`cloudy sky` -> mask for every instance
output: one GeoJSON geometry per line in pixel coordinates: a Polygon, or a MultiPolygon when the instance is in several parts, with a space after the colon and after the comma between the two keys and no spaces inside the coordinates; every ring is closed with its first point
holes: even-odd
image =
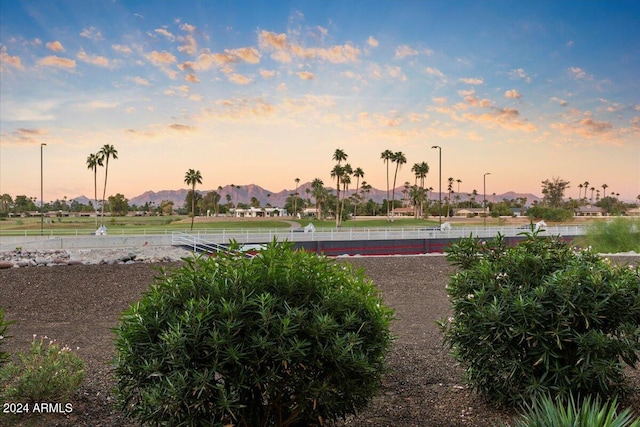
{"type": "Polygon", "coordinates": [[[93,194],[93,175],[86,165],[87,157],[109,143],[118,150],[118,159],[110,162],[107,193],[134,197],[144,192],[185,188],[184,175],[191,168],[201,171],[204,191],[228,184],[257,184],[273,192],[295,188],[295,178],[305,182],[320,177],[329,186],[333,152],[339,147],[347,153],[350,165],[364,169],[366,182],[380,189],[386,188],[385,167],[379,156],[383,150],[402,151],[407,159],[397,182],[412,181],[411,165],[425,161],[431,166],[426,186],[438,187],[438,145],[442,147],[442,177],[461,179],[460,192],[483,191],[483,176],[487,171],[487,193],[514,191],[540,194],[541,181],[556,176],[572,182],[567,196],[578,197],[578,184],[587,181],[599,190],[604,183],[625,200],[634,200],[640,191],[640,2],[634,1],[314,1],[250,1],[0,0],[0,193],[40,197],[40,148],[43,143],[45,200],[93,194]]]}

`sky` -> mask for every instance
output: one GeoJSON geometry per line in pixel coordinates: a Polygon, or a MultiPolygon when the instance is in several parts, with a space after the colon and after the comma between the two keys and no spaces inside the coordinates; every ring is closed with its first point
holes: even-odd
{"type": "MultiPolygon", "coordinates": [[[[144,192],[187,188],[184,179],[187,169],[200,170],[203,183],[196,188],[211,191],[219,186],[257,184],[274,193],[320,177],[330,187],[333,151],[343,149],[351,166],[364,170],[364,180],[377,189],[386,189],[386,166],[380,156],[384,150],[404,153],[408,162],[398,171],[397,183],[414,182],[411,165],[427,161],[430,170],[425,184],[437,190],[440,165],[437,146],[441,147],[442,189],[450,176],[460,181],[460,193],[500,193],[511,191],[541,195],[541,181],[557,177],[571,182],[566,197],[578,198],[580,184],[620,194],[621,199],[634,201],[640,192],[640,1],[439,1],[435,0],[259,1],[0,0],[0,193],[40,198],[41,177],[45,202],[84,195],[93,199],[94,177],[86,159],[106,144],[115,146],[118,158],[109,161],[107,195],[119,193],[130,199],[144,192]]],[[[104,180],[104,167],[98,170],[99,198],[104,180]]]]}

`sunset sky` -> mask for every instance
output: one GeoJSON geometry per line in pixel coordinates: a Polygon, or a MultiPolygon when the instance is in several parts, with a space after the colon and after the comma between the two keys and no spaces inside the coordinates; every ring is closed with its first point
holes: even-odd
{"type": "MultiPolygon", "coordinates": [[[[87,157],[109,143],[118,150],[118,159],[110,161],[107,194],[123,193],[129,199],[145,191],[185,189],[184,174],[190,167],[202,172],[201,190],[213,190],[219,186],[257,184],[272,192],[295,188],[296,177],[303,183],[318,178],[331,187],[332,154],[339,147],[347,153],[350,165],[364,169],[364,179],[375,188],[386,189],[385,166],[379,155],[385,150],[402,151],[408,160],[398,175],[398,185],[413,180],[411,165],[425,161],[431,166],[426,185],[438,189],[438,151],[430,146],[441,145],[443,189],[449,176],[461,180],[460,192],[483,191],[483,176],[487,171],[487,194],[512,191],[541,195],[541,181],[556,176],[571,182],[567,196],[578,198],[578,184],[586,181],[599,190],[603,184],[629,202],[640,195],[640,1],[363,1],[250,1],[0,0],[0,194],[40,196],[40,144],[44,146],[44,201],[84,195],[93,199],[93,175],[86,165],[87,157]]],[[[105,171],[99,170],[99,195],[105,171]]]]}

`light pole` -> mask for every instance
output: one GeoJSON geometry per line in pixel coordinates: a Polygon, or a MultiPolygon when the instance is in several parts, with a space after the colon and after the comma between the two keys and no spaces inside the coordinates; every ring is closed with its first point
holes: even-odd
{"type": "Polygon", "coordinates": [[[40,208],[41,224],[41,235],[43,235],[44,223],[43,197],[43,147],[46,146],[46,143],[41,143],[40,145],[41,151],[40,149],[41,177],[41,204],[40,208]]]}
{"type": "Polygon", "coordinates": [[[441,182],[442,184],[441,175],[441,147],[439,146],[433,146],[430,148],[437,148],[439,151],[439,204],[438,208],[439,214],[439,225],[441,226],[442,222],[441,213],[441,206],[442,208],[441,197],[442,193],[441,188],[441,182]]]}
{"type": "Polygon", "coordinates": [[[486,209],[486,176],[491,174],[486,172],[483,176],[483,210],[484,224],[484,228],[486,228],[486,218],[487,214],[486,209]]]}

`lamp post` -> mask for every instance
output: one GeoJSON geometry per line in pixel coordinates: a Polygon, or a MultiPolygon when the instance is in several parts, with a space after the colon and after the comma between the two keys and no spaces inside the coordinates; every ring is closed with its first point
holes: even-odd
{"type": "Polygon", "coordinates": [[[43,197],[43,147],[46,146],[46,143],[41,143],[40,145],[41,151],[40,149],[41,177],[41,204],[40,208],[41,224],[41,235],[43,235],[44,223],[43,197]]]}
{"type": "Polygon", "coordinates": [[[483,212],[484,224],[484,228],[486,228],[486,215],[487,217],[486,208],[486,176],[491,174],[486,172],[483,176],[483,212]]]}
{"type": "Polygon", "coordinates": [[[442,205],[441,200],[442,193],[441,188],[441,182],[442,184],[441,175],[441,147],[439,146],[433,146],[430,148],[437,148],[439,151],[439,204],[438,208],[439,214],[439,225],[441,226],[442,222],[441,213],[441,209],[442,205]]]}

